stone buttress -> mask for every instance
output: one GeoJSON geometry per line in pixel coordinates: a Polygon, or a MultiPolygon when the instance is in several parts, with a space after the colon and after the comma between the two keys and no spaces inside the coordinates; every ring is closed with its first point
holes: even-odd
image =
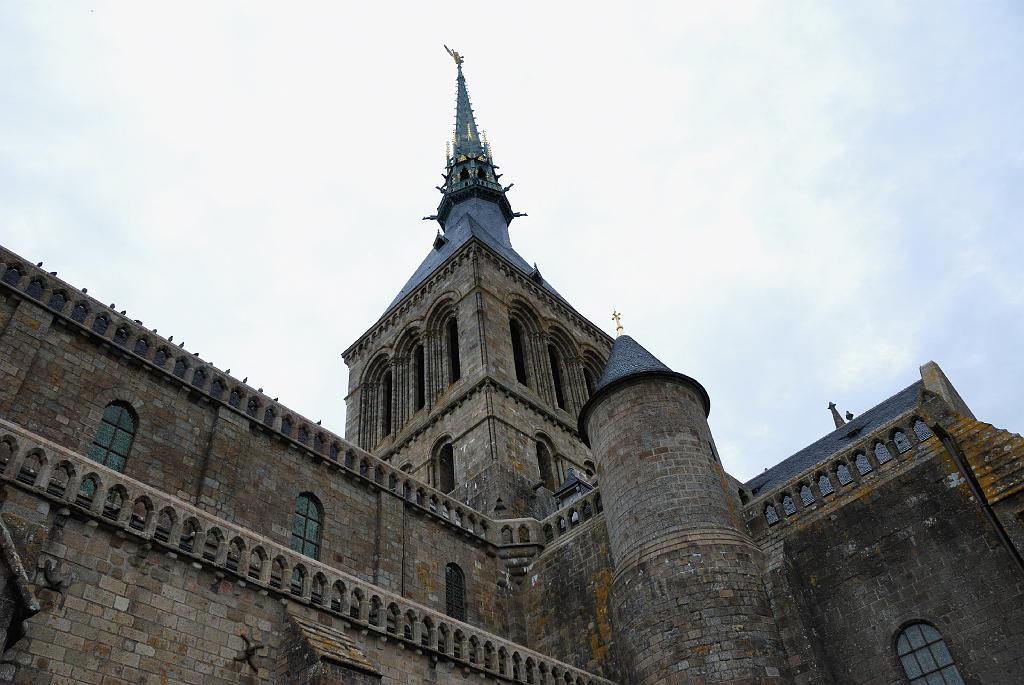
{"type": "Polygon", "coordinates": [[[647,685],[696,682],[761,683],[784,682],[784,656],[761,576],[761,556],[741,525],[708,425],[709,397],[699,382],[669,369],[628,336],[618,337],[597,389],[580,415],[580,432],[591,444],[603,495],[614,570],[610,602],[613,626],[626,682],[647,685]]]}

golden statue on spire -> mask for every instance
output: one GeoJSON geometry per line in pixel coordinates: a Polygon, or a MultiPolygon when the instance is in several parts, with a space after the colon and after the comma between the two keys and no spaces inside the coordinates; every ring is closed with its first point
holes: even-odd
{"type": "Polygon", "coordinates": [[[616,325],[616,337],[621,336],[624,332],[624,328],[621,322],[621,314],[613,307],[613,312],[612,319],[616,325]]]}
{"type": "Polygon", "coordinates": [[[456,64],[456,65],[460,66],[464,62],[464,58],[458,52],[451,49],[446,45],[443,45],[448,53],[452,57],[456,64]]]}

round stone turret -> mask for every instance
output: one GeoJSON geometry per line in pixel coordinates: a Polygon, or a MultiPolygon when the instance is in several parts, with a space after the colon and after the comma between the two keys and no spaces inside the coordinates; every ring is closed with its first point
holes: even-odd
{"type": "Polygon", "coordinates": [[[783,683],[781,645],[762,582],[761,555],[744,531],[707,423],[710,401],[706,391],[696,380],[672,371],[629,336],[619,336],[592,397],[580,414],[579,429],[595,457],[615,571],[610,599],[612,622],[627,682],[643,685],[695,682],[736,683],[783,683]]]}

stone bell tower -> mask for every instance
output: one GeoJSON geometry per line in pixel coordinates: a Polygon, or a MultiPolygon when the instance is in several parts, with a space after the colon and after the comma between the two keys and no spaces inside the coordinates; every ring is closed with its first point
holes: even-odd
{"type": "Polygon", "coordinates": [[[586,401],[612,344],[609,336],[577,312],[511,244],[510,223],[522,214],[514,211],[490,146],[475,119],[460,54],[449,50],[456,63],[454,130],[448,143],[437,211],[424,219],[436,221],[439,231],[430,230],[429,252],[380,318],[342,354],[349,368],[346,438],[447,494],[500,518],[528,515],[542,518],[555,507],[553,495],[572,469],[582,474],[593,470],[589,454],[577,435],[577,414],[586,401]]]}
{"type": "Polygon", "coordinates": [[[614,572],[609,601],[626,682],[648,685],[689,682],[714,683],[783,683],[781,645],[761,578],[760,553],[747,536],[740,521],[708,427],[709,396],[698,381],[669,369],[629,336],[619,336],[593,395],[579,416],[580,433],[592,448],[604,501],[614,572]]]}

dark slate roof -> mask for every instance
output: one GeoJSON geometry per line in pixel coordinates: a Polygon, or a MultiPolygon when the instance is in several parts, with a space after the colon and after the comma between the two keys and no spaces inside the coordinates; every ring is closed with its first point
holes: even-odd
{"type": "Polygon", "coordinates": [[[545,280],[536,273],[534,268],[521,257],[512,246],[508,234],[508,226],[498,206],[487,200],[473,198],[461,202],[452,210],[445,227],[445,232],[441,238],[435,241],[435,246],[423,261],[387,308],[385,314],[392,309],[407,295],[431,276],[450,256],[472,238],[477,238],[526,276],[530,276],[549,292],[564,302],[564,298],[545,280]]]}
{"type": "Polygon", "coordinates": [[[745,484],[754,495],[768,491],[786,482],[839,452],[851,446],[864,436],[870,434],[887,423],[916,406],[923,386],[923,381],[918,381],[867,411],[749,481],[745,484]]]}
{"type": "Polygon", "coordinates": [[[554,498],[558,499],[566,493],[580,485],[582,493],[592,491],[595,487],[588,482],[580,478],[576,470],[570,467],[569,474],[554,494],[554,498]]]}
{"type": "Polygon", "coordinates": [[[610,355],[595,389],[594,394],[611,383],[630,376],[647,372],[672,372],[669,368],[628,335],[620,335],[615,340],[610,355]]]}

